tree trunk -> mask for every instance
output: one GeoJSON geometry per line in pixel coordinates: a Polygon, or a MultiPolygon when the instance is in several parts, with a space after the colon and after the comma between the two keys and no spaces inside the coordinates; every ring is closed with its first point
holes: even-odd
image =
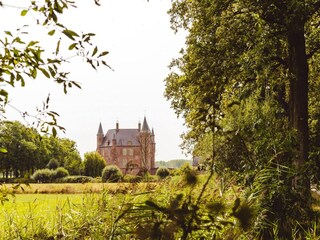
{"type": "Polygon", "coordinates": [[[307,174],[303,171],[308,161],[309,141],[308,116],[308,65],[306,53],[306,46],[304,32],[304,22],[292,24],[292,26],[288,31],[288,43],[289,65],[290,90],[289,99],[289,123],[290,127],[296,129],[298,142],[296,146],[296,153],[293,160],[293,164],[299,172],[298,177],[295,178],[293,186],[295,188],[305,197],[310,196],[310,183],[307,174]]]}

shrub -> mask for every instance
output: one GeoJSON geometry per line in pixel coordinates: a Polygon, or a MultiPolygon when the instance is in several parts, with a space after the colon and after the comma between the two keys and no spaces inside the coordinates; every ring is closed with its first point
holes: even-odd
{"type": "Polygon", "coordinates": [[[145,172],[147,173],[143,176],[142,180],[143,178],[143,182],[156,182],[158,181],[158,177],[156,175],[152,175],[148,172],[145,172]]]}
{"type": "Polygon", "coordinates": [[[120,169],[117,166],[113,165],[109,165],[104,168],[102,172],[102,182],[118,182],[122,177],[122,173],[120,169]]]}
{"type": "Polygon", "coordinates": [[[55,169],[59,167],[59,162],[55,159],[52,158],[48,163],[46,166],[48,169],[55,169]]]}
{"type": "Polygon", "coordinates": [[[30,177],[33,179],[37,182],[46,183],[48,183],[52,181],[54,177],[55,173],[54,172],[56,171],[49,169],[40,169],[36,171],[35,171],[33,175],[30,177]]]}
{"type": "Polygon", "coordinates": [[[179,170],[181,175],[182,175],[188,172],[192,171],[192,168],[189,163],[184,163],[180,168],[179,170]]]}
{"type": "Polygon", "coordinates": [[[163,179],[167,177],[168,175],[169,177],[170,172],[168,168],[164,167],[159,167],[156,172],[156,174],[159,178],[163,179]]]}
{"type": "Polygon", "coordinates": [[[124,176],[123,179],[124,182],[135,183],[140,182],[142,181],[142,177],[140,176],[132,175],[128,174],[124,176]]]}
{"type": "Polygon", "coordinates": [[[54,175],[54,179],[63,178],[69,176],[69,174],[68,170],[62,167],[57,168],[54,172],[55,172],[54,175]]]}
{"type": "Polygon", "coordinates": [[[78,175],[80,176],[69,176],[59,179],[58,178],[58,182],[63,183],[87,183],[92,181],[94,179],[91,177],[86,176],[82,176],[78,175]]]}

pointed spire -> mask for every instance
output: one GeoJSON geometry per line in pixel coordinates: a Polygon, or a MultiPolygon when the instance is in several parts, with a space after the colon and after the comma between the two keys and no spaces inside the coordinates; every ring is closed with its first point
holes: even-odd
{"type": "Polygon", "coordinates": [[[153,133],[151,135],[155,136],[154,135],[154,130],[153,127],[151,132],[153,133]]]}
{"type": "Polygon", "coordinates": [[[150,130],[148,124],[146,120],[146,117],[144,117],[143,123],[142,126],[142,130],[141,128],[142,132],[150,132],[150,130]]]}
{"type": "Polygon", "coordinates": [[[104,135],[102,127],[102,125],[100,122],[99,127],[97,135],[104,135]]]}

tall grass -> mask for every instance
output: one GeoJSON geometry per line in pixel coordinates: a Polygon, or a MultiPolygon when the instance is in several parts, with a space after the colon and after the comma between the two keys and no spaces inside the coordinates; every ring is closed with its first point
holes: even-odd
{"type": "MultiPolygon", "coordinates": [[[[73,194],[18,194],[0,207],[0,239],[93,239],[97,240],[104,239],[161,239],[179,239],[183,234],[183,221],[188,220],[186,223],[191,223],[188,219],[194,218],[193,224],[195,233],[190,232],[186,239],[199,239],[204,236],[210,239],[253,239],[251,235],[237,227],[241,224],[234,215],[241,213],[239,198],[241,197],[241,189],[226,181],[213,177],[203,192],[203,186],[208,176],[199,176],[198,183],[187,186],[181,177],[176,177],[157,183],[148,183],[93,185],[75,184],[67,185],[61,184],[60,189],[68,187],[74,188],[73,194]],[[193,210],[197,205],[199,194],[203,194],[198,207],[195,212],[198,216],[193,216],[193,210]],[[76,194],[77,187],[90,190],[80,194],[76,194]],[[92,190],[92,186],[99,186],[99,194],[92,190]],[[175,218],[171,213],[177,214],[175,218]]],[[[315,239],[318,225],[316,222],[311,230],[306,230],[308,239],[315,239]]],[[[56,185],[45,184],[42,189],[48,189],[56,185]]],[[[32,184],[31,189],[35,188],[32,184]]]]}

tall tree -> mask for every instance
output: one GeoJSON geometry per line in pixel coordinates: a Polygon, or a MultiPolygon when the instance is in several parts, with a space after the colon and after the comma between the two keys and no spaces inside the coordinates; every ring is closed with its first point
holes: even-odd
{"type": "Polygon", "coordinates": [[[310,177],[308,173],[309,159],[309,128],[308,121],[312,120],[309,115],[308,108],[314,106],[319,98],[315,88],[310,86],[315,86],[320,73],[316,71],[320,56],[319,25],[320,2],[315,0],[287,0],[283,1],[269,0],[265,1],[247,0],[207,0],[199,1],[175,0],[170,11],[172,26],[176,31],[180,28],[185,28],[189,33],[186,40],[186,49],[181,51],[182,56],[172,62],[171,66],[173,70],[166,80],[166,95],[176,112],[184,117],[190,130],[185,137],[190,140],[197,142],[209,132],[226,131],[223,124],[225,116],[232,113],[232,106],[244,104],[244,100],[249,98],[255,99],[257,105],[269,96],[281,110],[275,112],[277,118],[284,117],[283,122],[287,122],[287,129],[281,134],[294,133],[295,137],[291,142],[292,154],[284,154],[285,160],[282,164],[289,164],[295,168],[297,173],[291,186],[300,194],[300,204],[310,207],[311,200],[310,189],[310,177]],[[309,96],[313,98],[309,103],[309,96]]]}
{"type": "Polygon", "coordinates": [[[94,177],[101,176],[103,168],[106,166],[106,162],[105,160],[99,153],[95,152],[89,152],[84,154],[84,163],[83,161],[84,169],[84,175],[94,177]]]}

